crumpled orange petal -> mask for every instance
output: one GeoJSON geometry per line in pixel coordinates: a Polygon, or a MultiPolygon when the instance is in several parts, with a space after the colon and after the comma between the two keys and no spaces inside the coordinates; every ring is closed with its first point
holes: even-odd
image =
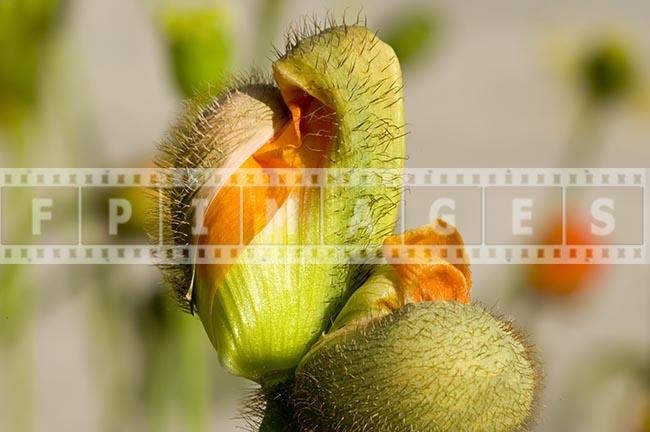
{"type": "MultiPolygon", "coordinates": [[[[269,142],[265,143],[250,156],[232,175],[231,179],[240,175],[240,170],[254,168],[270,171],[286,169],[321,168],[327,161],[326,155],[330,145],[334,118],[334,111],[315,98],[305,94],[291,102],[289,108],[292,116],[269,142]]],[[[204,215],[204,226],[209,228],[207,235],[197,236],[196,243],[211,245],[236,244],[248,245],[257,234],[263,230],[278,209],[282,207],[294,189],[306,189],[299,186],[277,187],[254,186],[242,188],[241,193],[239,187],[224,187],[219,190],[204,215]],[[239,224],[244,237],[239,239],[239,224]],[[270,202],[275,202],[275,206],[268,207],[270,202]],[[244,207],[240,208],[243,201],[244,207]]],[[[211,272],[214,280],[220,279],[230,266],[225,264],[199,265],[199,272],[211,272]]]]}
{"type": "Polygon", "coordinates": [[[414,302],[444,300],[466,303],[470,302],[471,274],[468,259],[463,247],[464,243],[461,235],[455,228],[440,219],[433,223],[398,235],[386,238],[384,242],[384,255],[398,276],[400,284],[399,288],[406,302],[414,302]],[[396,257],[393,251],[397,247],[410,245],[431,246],[431,254],[425,254],[403,257],[396,257]],[[454,251],[453,263],[446,258],[450,255],[450,251],[454,251]]]}

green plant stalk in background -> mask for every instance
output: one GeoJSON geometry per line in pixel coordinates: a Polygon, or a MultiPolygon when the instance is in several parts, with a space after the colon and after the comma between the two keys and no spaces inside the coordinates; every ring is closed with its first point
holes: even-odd
{"type": "Polygon", "coordinates": [[[611,38],[602,38],[595,41],[592,47],[584,53],[578,62],[576,73],[576,83],[579,88],[582,101],[582,109],[577,118],[574,132],[567,147],[565,158],[563,162],[563,167],[591,166],[598,160],[604,145],[603,128],[607,119],[609,110],[619,104],[631,95],[638,87],[638,68],[628,47],[621,42],[611,38]]]}
{"type": "Polygon", "coordinates": [[[390,21],[386,23],[386,30],[381,33],[385,40],[394,50],[402,66],[406,70],[430,56],[432,51],[436,50],[440,42],[442,21],[436,12],[430,7],[420,5],[392,14],[390,21]]]}
{"type": "Polygon", "coordinates": [[[20,125],[30,111],[39,103],[40,95],[41,71],[45,52],[57,26],[60,17],[66,7],[66,0],[5,0],[0,3],[0,128],[7,130],[20,129],[20,125]]]}
{"type": "Polygon", "coordinates": [[[160,20],[163,39],[168,48],[170,64],[177,84],[183,95],[187,97],[203,92],[212,86],[221,84],[225,79],[229,71],[233,48],[230,20],[227,9],[219,6],[184,7],[179,5],[169,5],[160,12],[161,16],[160,20]]]}
{"type": "MultiPolygon", "coordinates": [[[[573,79],[580,100],[579,109],[559,164],[565,168],[590,167],[597,166],[605,147],[605,129],[613,112],[632,97],[640,88],[639,79],[640,69],[629,46],[616,38],[602,36],[593,40],[589,47],[577,59],[573,79]]],[[[539,297],[533,296],[528,278],[529,268],[522,268],[511,272],[502,299],[503,304],[507,306],[516,305],[522,307],[521,317],[531,324],[536,321],[541,310],[539,306],[539,297]]],[[[567,294],[581,292],[582,285],[569,288],[567,294]]],[[[573,193],[573,202],[566,202],[570,208],[580,197],[573,193]]],[[[538,287],[539,292],[546,293],[545,286],[538,287]]],[[[586,269],[583,276],[589,276],[586,269]]],[[[554,209],[559,213],[561,209],[554,209]]]]}
{"type": "Polygon", "coordinates": [[[141,344],[141,361],[143,388],[146,399],[146,421],[152,430],[161,431],[172,430],[175,418],[180,422],[185,430],[199,432],[207,429],[210,405],[214,400],[210,386],[214,376],[210,360],[214,355],[199,331],[200,323],[191,317],[176,313],[173,302],[167,297],[156,291],[140,302],[140,306],[134,311],[139,343],[141,344]],[[174,369],[178,373],[170,374],[170,369],[174,369]]]}
{"type": "Polygon", "coordinates": [[[7,424],[10,429],[19,432],[26,432],[34,430],[34,419],[33,414],[34,406],[33,353],[33,339],[30,332],[33,312],[34,298],[33,287],[28,286],[21,276],[22,270],[18,265],[3,267],[3,273],[0,279],[0,318],[2,322],[0,334],[0,339],[6,354],[3,365],[10,372],[8,379],[7,394],[3,395],[9,400],[7,424]]]}
{"type": "MultiPolygon", "coordinates": [[[[6,145],[3,149],[9,166],[29,166],[33,142],[29,129],[33,111],[40,101],[41,67],[59,17],[65,5],[63,0],[34,0],[28,1],[8,0],[0,3],[0,133],[6,145]]],[[[4,370],[11,371],[8,375],[9,392],[5,397],[9,402],[7,426],[10,430],[18,432],[34,430],[34,353],[32,333],[33,317],[36,299],[34,289],[23,273],[23,267],[13,265],[3,267],[0,276],[0,342],[6,351],[4,370]]],[[[29,232],[28,217],[21,217],[22,226],[12,227],[22,235],[29,232]]]]}
{"type": "Polygon", "coordinates": [[[257,11],[257,30],[255,33],[255,39],[253,51],[255,58],[258,62],[268,57],[269,47],[269,41],[274,41],[280,29],[280,24],[287,0],[259,0],[257,11]]]}

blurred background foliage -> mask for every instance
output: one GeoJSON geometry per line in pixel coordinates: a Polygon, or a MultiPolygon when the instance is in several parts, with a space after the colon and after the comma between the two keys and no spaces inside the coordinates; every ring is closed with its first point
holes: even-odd
{"type": "Polygon", "coordinates": [[[587,97],[592,103],[597,104],[622,98],[630,93],[636,84],[638,70],[635,66],[635,59],[630,47],[622,41],[611,38],[603,38],[596,41],[584,54],[579,63],[578,84],[582,86],[587,97]]]}
{"type": "Polygon", "coordinates": [[[66,0],[6,0],[0,3],[0,119],[6,127],[12,127],[23,116],[25,112],[37,102],[40,84],[44,51],[66,6],[66,0]]]}
{"type": "MultiPolygon", "coordinates": [[[[0,161],[4,168],[48,164],[63,166],[151,166],[156,146],[185,98],[223,84],[229,74],[254,66],[265,67],[273,60],[271,45],[283,46],[282,33],[289,23],[314,12],[323,18],[327,9],[351,22],[359,10],[395,50],[403,66],[407,84],[407,108],[415,166],[452,166],[463,160],[467,166],[503,166],[498,156],[530,152],[533,163],[547,151],[513,138],[517,120],[505,107],[518,82],[508,79],[508,69],[518,71],[509,53],[490,52],[490,40],[508,51],[512,36],[520,37],[523,51],[540,57],[525,88],[556,88],[568,107],[576,94],[575,111],[559,110],[558,145],[550,165],[585,166],[606,162],[609,125],[630,104],[643,123],[639,133],[648,138],[648,114],[638,102],[647,96],[647,41],[602,32],[608,13],[602,11],[584,39],[563,61],[571,65],[565,83],[547,76],[539,50],[520,28],[521,17],[537,14],[519,6],[497,19],[488,10],[444,2],[298,2],[294,0],[250,0],[243,5],[227,0],[123,0],[112,2],[81,0],[0,0],[0,161]],[[430,121],[461,136],[473,128],[479,138],[486,132],[476,120],[503,109],[506,123],[489,125],[504,135],[507,148],[470,140],[455,150],[450,143],[434,141],[427,127],[430,121]],[[474,111],[473,100],[485,92],[492,111],[474,111]],[[461,83],[446,100],[442,85],[461,83]],[[128,64],[128,73],[114,74],[120,61],[128,64]],[[133,57],[120,53],[133,47],[133,57]],[[469,106],[458,110],[458,99],[469,106]],[[495,58],[503,62],[490,69],[495,58]]],[[[223,373],[198,320],[179,312],[161,285],[156,268],[99,266],[45,268],[5,266],[0,267],[0,431],[69,430],[119,430],[185,431],[232,430],[246,423],[238,418],[237,401],[250,389],[247,383],[223,373]]],[[[650,432],[650,363],[648,342],[629,347],[593,337],[586,353],[572,352],[570,340],[562,339],[563,325],[603,320],[593,306],[599,290],[625,294],[616,284],[648,284],[648,270],[560,266],[475,268],[479,300],[516,317],[540,346],[549,379],[540,407],[539,431],[619,430],[633,432],[650,432]],[[600,402],[608,406],[597,418],[591,414],[600,402]],[[606,390],[619,384],[619,395],[606,390]]],[[[106,194],[91,203],[95,213],[88,227],[101,235],[106,194]]],[[[127,235],[137,242],[145,227],[147,216],[140,211],[127,235]]],[[[648,8],[631,2],[624,10],[626,15],[650,18],[648,8]]],[[[620,318],[621,328],[646,319],[650,304],[644,305],[645,317],[620,318]]],[[[623,145],[629,156],[614,163],[635,164],[637,151],[623,145]]],[[[557,230],[558,213],[549,215],[548,236],[557,230]]],[[[132,200],[148,200],[136,190],[125,192],[132,200]]],[[[550,22],[540,27],[545,38],[555,30],[550,22]]],[[[647,324],[635,337],[650,341],[647,324]]],[[[26,232],[28,227],[14,226],[16,232],[26,232]]],[[[542,118],[540,130],[549,124],[542,118]]]]}
{"type": "Polygon", "coordinates": [[[418,62],[435,55],[435,51],[442,35],[442,20],[436,15],[436,10],[430,7],[419,6],[398,11],[385,24],[385,28],[381,36],[394,50],[403,68],[408,69],[418,62]]]}
{"type": "Polygon", "coordinates": [[[219,84],[227,77],[232,60],[232,33],[230,29],[230,20],[225,7],[192,7],[166,6],[161,12],[161,19],[162,34],[168,50],[170,62],[175,75],[177,84],[185,96],[189,96],[206,89],[207,86],[219,84]]]}

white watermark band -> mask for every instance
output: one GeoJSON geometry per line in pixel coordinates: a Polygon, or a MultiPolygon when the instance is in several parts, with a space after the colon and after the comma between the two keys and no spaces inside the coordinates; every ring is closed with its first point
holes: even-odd
{"type": "MultiPolygon", "coordinates": [[[[392,262],[407,262],[441,256],[452,262],[469,259],[473,264],[649,264],[648,233],[650,227],[647,180],[650,170],[641,168],[409,168],[401,170],[359,169],[238,169],[234,175],[230,169],[86,168],[0,168],[0,264],[231,264],[244,261],[253,264],[283,263],[290,264],[363,263],[381,261],[388,253],[392,262]],[[283,188],[306,187],[321,192],[330,188],[398,188],[402,191],[396,233],[441,219],[455,225],[463,235],[466,245],[381,245],[329,244],[322,240],[314,244],[244,244],[242,236],[231,244],[178,245],[162,235],[162,201],[156,202],[157,192],[172,188],[194,190],[200,187],[235,188],[243,196],[247,188],[266,187],[283,188]],[[150,244],[138,214],[146,214],[159,222],[158,244],[150,244]]],[[[247,209],[242,198],[239,214],[241,227],[247,209]]],[[[207,230],[195,216],[198,233],[207,230]]],[[[199,203],[197,207],[203,212],[207,206],[199,203]]]]}

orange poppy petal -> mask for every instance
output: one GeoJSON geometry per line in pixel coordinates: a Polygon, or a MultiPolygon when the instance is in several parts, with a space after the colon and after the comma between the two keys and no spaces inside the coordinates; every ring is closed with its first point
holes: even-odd
{"type": "Polygon", "coordinates": [[[408,231],[400,235],[388,237],[384,242],[385,255],[399,277],[402,291],[406,301],[415,302],[441,300],[450,300],[469,303],[470,299],[469,293],[471,286],[471,273],[467,257],[462,247],[464,243],[461,235],[456,229],[440,219],[432,224],[408,231]],[[431,246],[432,256],[416,256],[397,259],[389,252],[394,246],[408,245],[431,246]],[[446,258],[451,249],[456,250],[455,257],[460,257],[460,262],[451,263],[446,258]]]}
{"type": "MultiPolygon", "coordinates": [[[[314,98],[306,95],[291,103],[290,110],[293,117],[283,125],[272,139],[261,146],[232,174],[231,179],[240,175],[243,169],[257,168],[269,171],[299,168],[318,168],[323,166],[327,159],[326,155],[329,148],[334,121],[333,110],[314,98]]],[[[196,241],[199,244],[217,245],[222,244],[239,244],[248,245],[258,233],[262,231],[274,216],[276,211],[282,207],[295,187],[254,186],[241,188],[224,186],[217,191],[205,213],[203,224],[209,230],[206,235],[197,236],[196,241]]],[[[229,267],[228,265],[208,265],[199,267],[200,272],[210,271],[215,280],[221,278],[229,267]]]]}
{"type": "Polygon", "coordinates": [[[457,301],[465,303],[469,303],[469,287],[468,282],[464,275],[455,267],[448,263],[441,260],[441,262],[423,265],[415,264],[394,264],[393,267],[399,278],[405,302],[420,302],[424,301],[449,300],[457,301]]]}

